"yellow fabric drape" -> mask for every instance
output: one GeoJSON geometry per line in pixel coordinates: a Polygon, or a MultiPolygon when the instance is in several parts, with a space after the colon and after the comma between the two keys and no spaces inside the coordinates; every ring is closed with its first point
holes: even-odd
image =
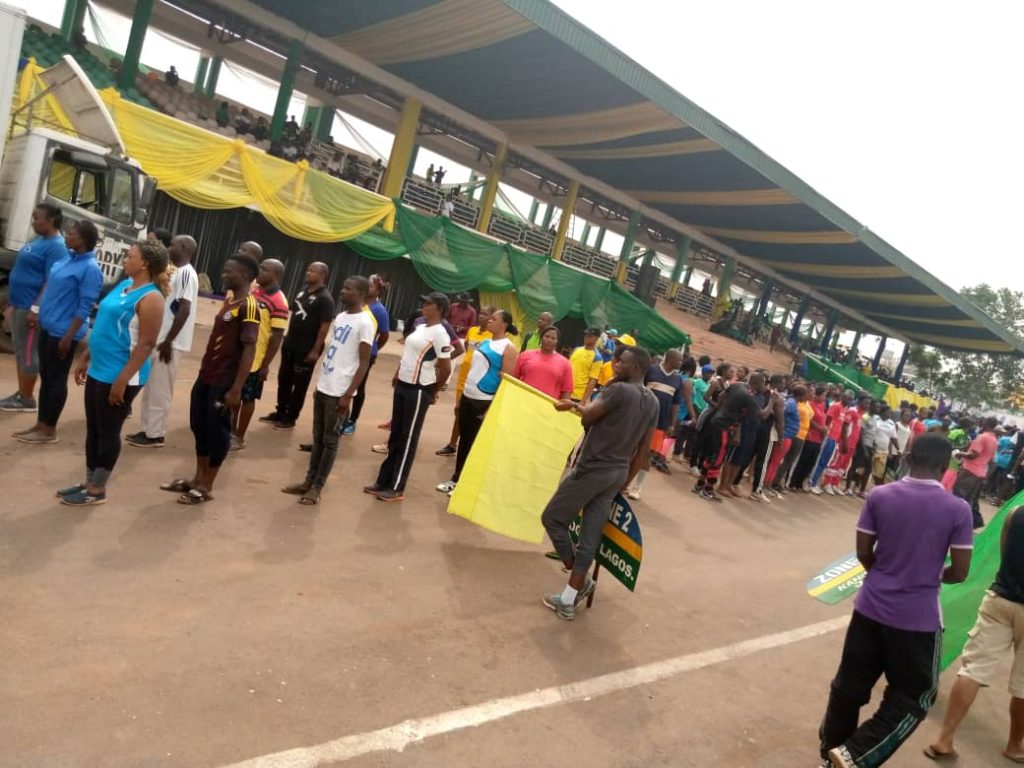
{"type": "Polygon", "coordinates": [[[931,398],[924,397],[914,392],[889,385],[885,393],[885,402],[892,408],[898,408],[903,400],[915,405],[919,408],[928,408],[937,406],[937,402],[931,398]]]}
{"type": "Polygon", "coordinates": [[[113,117],[129,155],[138,161],[145,172],[157,180],[159,189],[186,205],[203,209],[224,209],[248,206],[260,211],[275,228],[292,237],[310,242],[334,242],[352,239],[381,222],[387,230],[393,229],[395,205],[390,199],[310,169],[305,161],[293,163],[268,155],[238,139],[230,139],[126,101],[114,89],[106,89],[101,95],[113,117]]]}

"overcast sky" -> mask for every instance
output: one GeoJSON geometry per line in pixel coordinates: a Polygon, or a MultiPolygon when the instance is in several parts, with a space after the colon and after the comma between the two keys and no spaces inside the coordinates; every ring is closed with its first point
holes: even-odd
{"type": "Polygon", "coordinates": [[[563,9],[772,156],[868,227],[956,289],[983,281],[1024,291],[1023,245],[1012,223],[1024,219],[1020,181],[1024,176],[1020,79],[1024,66],[1024,3],[1013,1],[833,0],[714,0],[553,0],[563,9]]]}
{"type": "MultiPolygon", "coordinates": [[[[909,0],[893,1],[745,0],[553,0],[559,6],[761,148],[875,232],[957,289],[983,281],[1024,291],[1021,239],[1014,237],[1013,222],[1023,218],[1018,180],[1024,178],[1019,77],[1024,68],[1024,48],[1018,41],[1024,25],[1024,4],[1013,0],[964,2],[909,0]]],[[[157,67],[176,61],[184,77],[190,77],[197,55],[149,35],[143,60],[157,67]]],[[[223,73],[220,91],[270,110],[275,86],[223,73]]],[[[33,0],[30,13],[58,25],[64,0],[33,0]]],[[[128,27],[106,13],[110,47],[123,49],[128,27]]],[[[389,134],[363,125],[363,134],[381,154],[390,150],[389,134]]],[[[437,156],[421,151],[417,171],[422,172],[437,156]]],[[[445,181],[461,181],[468,171],[456,168],[445,181]]],[[[525,211],[529,201],[513,193],[513,201],[525,211]]],[[[293,99],[292,111],[301,113],[304,97],[293,99]]],[[[614,238],[606,241],[606,250],[616,250],[614,238]]]]}

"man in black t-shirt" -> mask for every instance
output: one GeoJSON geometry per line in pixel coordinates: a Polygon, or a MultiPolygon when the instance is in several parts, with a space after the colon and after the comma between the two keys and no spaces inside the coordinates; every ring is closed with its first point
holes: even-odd
{"type": "Polygon", "coordinates": [[[335,304],[326,286],[329,270],[325,263],[315,262],[308,266],[305,277],[305,288],[294,297],[291,306],[291,317],[288,329],[281,346],[281,359],[278,376],[277,406],[273,413],[260,418],[261,422],[273,423],[277,429],[292,429],[301,412],[316,363],[323,350],[325,337],[335,316],[335,304]]]}
{"type": "Polygon", "coordinates": [[[757,413],[763,418],[767,416],[768,411],[762,409],[756,397],[765,389],[765,380],[763,374],[755,373],[750,376],[747,385],[737,381],[730,385],[720,397],[718,407],[706,429],[701,433],[703,462],[700,469],[701,475],[693,491],[703,498],[712,501],[721,501],[721,497],[715,492],[714,487],[719,478],[732,432],[740,427],[743,421],[757,413]]]}

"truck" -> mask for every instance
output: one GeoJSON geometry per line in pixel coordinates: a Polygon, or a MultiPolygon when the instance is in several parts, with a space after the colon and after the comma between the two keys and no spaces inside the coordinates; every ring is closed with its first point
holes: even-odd
{"type": "Polygon", "coordinates": [[[66,227],[74,221],[89,220],[95,224],[101,236],[95,253],[107,286],[119,280],[124,257],[132,244],[146,237],[147,216],[155,191],[155,183],[126,152],[112,117],[90,81],[70,55],[40,74],[46,90],[17,109],[12,109],[13,96],[19,73],[20,52],[25,20],[25,13],[0,3],[0,125],[5,126],[0,142],[0,318],[0,350],[11,351],[11,337],[7,319],[8,279],[18,250],[32,237],[31,212],[40,201],[52,204],[62,210],[66,227]],[[71,123],[73,135],[43,118],[43,99],[55,98],[71,123]]]}

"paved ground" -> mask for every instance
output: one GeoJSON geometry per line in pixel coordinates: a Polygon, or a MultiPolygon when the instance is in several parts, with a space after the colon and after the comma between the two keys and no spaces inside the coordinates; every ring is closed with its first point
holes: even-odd
{"type": "MultiPolygon", "coordinates": [[[[254,423],[247,450],[229,458],[213,503],[197,508],[180,507],[158,482],[191,472],[191,438],[186,421],[188,388],[198,363],[194,355],[183,364],[167,449],[125,448],[105,506],[77,511],[56,504],[52,490],[80,479],[83,459],[81,391],[74,388],[56,446],[30,447],[2,439],[0,530],[1,701],[0,766],[163,766],[211,768],[354,736],[327,750],[293,753],[294,762],[255,760],[250,765],[450,766],[595,765],[789,768],[816,765],[815,732],[842,641],[841,630],[755,652],[692,655],[840,618],[851,606],[828,607],[806,596],[803,585],[822,565],[852,549],[856,505],[844,500],[799,498],[765,507],[739,501],[716,506],[696,501],[683,474],[652,477],[637,512],[644,526],[645,560],[636,595],[607,578],[598,590],[595,606],[570,625],[541,607],[538,596],[563,581],[540,547],[519,545],[450,516],[433,486],[448,476],[451,461],[433,456],[450,429],[451,394],[430,413],[406,502],[387,506],[358,491],[373,478],[379,457],[368,451],[390,409],[389,374],[397,359],[386,354],[372,373],[371,393],[358,434],[344,439],[340,460],[319,508],[302,507],[278,488],[303,476],[306,457],[295,449],[308,432],[308,409],[298,431],[284,434],[254,423]],[[571,687],[547,700],[551,688],[678,657],[684,671],[654,682],[558,704],[571,687]],[[527,694],[528,711],[491,721],[507,702],[484,709],[484,724],[463,729],[468,713],[407,725],[398,733],[435,734],[395,752],[395,733],[361,734],[518,694],[527,694]]],[[[996,766],[1006,726],[1006,696],[1001,687],[982,693],[961,741],[961,766],[996,766]]],[[[890,765],[927,765],[920,752],[942,714],[950,673],[932,717],[890,765]]],[[[13,361],[0,356],[0,392],[13,390],[13,361]]],[[[0,414],[3,433],[22,426],[30,417],[0,414]]]]}

